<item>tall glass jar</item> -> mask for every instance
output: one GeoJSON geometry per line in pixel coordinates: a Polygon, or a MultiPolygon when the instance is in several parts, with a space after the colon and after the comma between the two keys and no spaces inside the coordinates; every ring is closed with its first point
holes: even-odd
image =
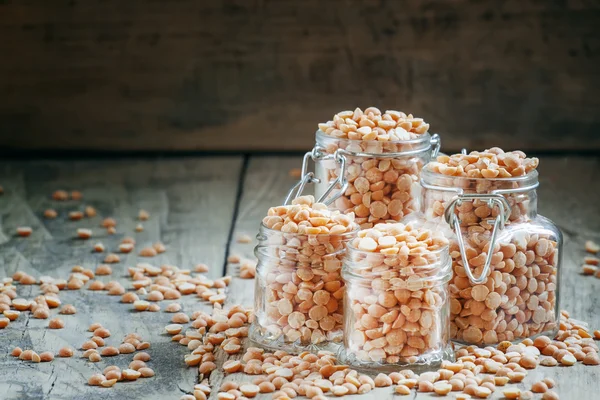
{"type": "Polygon", "coordinates": [[[353,140],[345,138],[336,138],[318,130],[316,134],[316,146],[312,153],[317,153],[315,171],[317,182],[315,192],[317,197],[321,197],[340,174],[341,167],[338,158],[342,155],[345,159],[344,189],[331,206],[345,213],[354,212],[356,217],[355,221],[364,229],[372,227],[379,222],[392,221],[399,221],[411,213],[419,210],[420,191],[419,174],[423,166],[438,153],[440,145],[439,136],[424,133],[415,139],[392,141],[366,140],[353,140]]]}
{"type": "Polygon", "coordinates": [[[356,231],[340,234],[308,234],[288,233],[271,229],[261,224],[255,254],[258,260],[255,289],[255,318],[250,328],[249,338],[264,348],[291,352],[316,351],[323,349],[335,349],[342,339],[344,283],[341,277],[342,262],[346,243],[355,236],[356,231]]]}
{"type": "Polygon", "coordinates": [[[502,341],[516,341],[541,335],[554,336],[559,329],[559,274],[562,252],[562,235],[558,227],[551,221],[537,213],[537,202],[538,172],[534,170],[523,176],[504,178],[475,178],[450,176],[435,172],[427,165],[421,173],[423,213],[428,221],[450,239],[453,275],[450,284],[450,304],[451,336],[453,340],[466,344],[496,344],[502,341]]]}
{"type": "Polygon", "coordinates": [[[394,253],[366,252],[349,245],[342,274],[346,285],[344,319],[344,346],[339,353],[341,362],[355,368],[381,372],[392,372],[403,366],[414,368],[433,368],[439,366],[443,360],[450,360],[453,354],[450,343],[449,326],[448,284],[451,277],[451,264],[447,245],[436,251],[423,251],[423,247],[394,253]]]}

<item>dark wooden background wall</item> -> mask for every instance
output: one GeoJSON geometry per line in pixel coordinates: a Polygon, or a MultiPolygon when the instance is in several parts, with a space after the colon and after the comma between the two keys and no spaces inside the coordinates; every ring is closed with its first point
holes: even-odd
{"type": "Polygon", "coordinates": [[[316,123],[330,119],[335,111],[372,105],[411,112],[430,121],[433,131],[442,133],[446,150],[499,145],[508,148],[547,150],[596,151],[600,149],[600,1],[585,0],[466,0],[440,1],[360,0],[0,0],[0,148],[5,149],[175,150],[302,150],[312,146],[316,123]]]}

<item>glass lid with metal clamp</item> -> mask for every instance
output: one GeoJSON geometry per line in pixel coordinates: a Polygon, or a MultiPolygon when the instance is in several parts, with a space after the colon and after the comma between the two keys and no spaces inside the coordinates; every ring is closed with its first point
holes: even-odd
{"type": "Polygon", "coordinates": [[[507,153],[496,147],[485,151],[438,156],[437,160],[426,165],[421,172],[422,200],[422,215],[428,227],[437,229],[449,237],[453,274],[449,287],[450,301],[451,339],[466,344],[497,344],[503,341],[515,341],[542,335],[553,336],[559,329],[559,274],[563,243],[561,231],[553,222],[537,213],[538,160],[518,151],[507,153]]]}
{"type": "Polygon", "coordinates": [[[399,221],[411,213],[419,210],[420,189],[419,182],[419,174],[422,168],[429,160],[437,155],[440,147],[440,139],[437,134],[429,135],[429,125],[421,119],[401,112],[389,110],[383,113],[375,107],[369,107],[363,111],[358,108],[353,111],[344,111],[335,115],[331,121],[319,125],[319,129],[316,133],[316,144],[314,149],[318,154],[335,155],[335,158],[316,159],[315,176],[319,181],[316,186],[316,196],[325,197],[332,207],[345,213],[354,212],[357,222],[363,229],[370,228],[379,222],[399,221]],[[342,174],[348,185],[334,200],[325,196],[330,183],[336,181],[342,174]],[[345,157],[345,173],[340,172],[340,163],[334,160],[339,157],[345,157]]]}

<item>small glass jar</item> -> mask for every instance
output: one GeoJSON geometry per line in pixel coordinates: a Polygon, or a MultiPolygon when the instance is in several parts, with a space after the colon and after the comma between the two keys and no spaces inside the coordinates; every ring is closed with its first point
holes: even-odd
{"type": "Polygon", "coordinates": [[[561,262],[563,238],[559,228],[550,220],[537,214],[537,200],[538,172],[534,170],[523,176],[507,178],[476,178],[449,176],[433,171],[427,165],[421,173],[423,213],[431,228],[441,230],[450,241],[453,275],[450,284],[450,302],[451,336],[453,340],[464,344],[493,345],[503,341],[518,341],[543,335],[554,337],[559,327],[559,273],[561,262]]]}
{"type": "Polygon", "coordinates": [[[321,197],[340,174],[341,168],[337,158],[342,155],[345,159],[344,190],[331,206],[345,213],[354,212],[356,216],[355,220],[363,229],[372,227],[378,223],[392,220],[399,221],[411,213],[419,210],[420,191],[419,174],[423,166],[438,153],[440,145],[439,136],[424,133],[416,139],[395,141],[363,140],[355,140],[332,137],[319,130],[316,133],[316,146],[312,153],[317,152],[321,157],[316,157],[315,174],[317,181],[315,191],[316,197],[321,197]]]}
{"type": "Polygon", "coordinates": [[[270,229],[261,224],[255,254],[258,260],[255,289],[255,318],[250,328],[249,338],[262,347],[274,350],[282,350],[293,353],[312,351],[337,349],[343,337],[343,307],[344,285],[341,275],[342,263],[346,243],[356,235],[356,231],[339,234],[308,234],[288,233],[270,229]]]}
{"type": "Polygon", "coordinates": [[[339,354],[341,362],[355,368],[380,372],[392,372],[403,366],[428,369],[438,367],[443,360],[450,360],[453,356],[449,335],[449,317],[448,284],[451,277],[451,263],[447,246],[435,251],[410,253],[386,254],[361,251],[349,245],[346,255],[342,274],[346,285],[344,319],[344,345],[339,354]]]}

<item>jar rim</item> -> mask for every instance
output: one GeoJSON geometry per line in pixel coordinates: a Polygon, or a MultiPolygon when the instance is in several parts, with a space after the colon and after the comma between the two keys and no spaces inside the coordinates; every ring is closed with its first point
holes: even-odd
{"type": "Polygon", "coordinates": [[[395,144],[403,144],[401,145],[426,143],[430,145],[431,134],[428,132],[423,133],[420,137],[414,139],[404,140],[387,141],[369,140],[342,138],[337,138],[333,136],[328,135],[319,128],[316,132],[316,139],[323,138],[327,140],[333,140],[345,142],[349,144],[354,143],[359,143],[366,142],[370,143],[395,144]]]}
{"type": "MultiPolygon", "coordinates": [[[[447,283],[451,280],[453,275],[452,268],[450,267],[451,263],[448,263],[443,265],[439,272],[444,272],[437,275],[425,277],[421,277],[412,281],[413,282],[434,282],[438,285],[442,285],[447,283]]],[[[342,277],[346,283],[351,283],[360,281],[365,279],[369,279],[373,278],[378,277],[377,273],[369,274],[364,274],[357,273],[357,270],[351,270],[345,266],[342,270],[342,277]]],[[[414,267],[408,267],[414,269],[414,267]]]]}
{"type": "MultiPolygon", "coordinates": [[[[431,270],[435,268],[435,275],[425,277],[411,278],[411,280],[418,281],[425,281],[438,282],[442,284],[448,282],[451,278],[453,273],[452,266],[452,260],[448,251],[448,245],[444,247],[428,254],[440,253],[440,257],[433,262],[423,265],[410,265],[396,268],[399,270],[409,268],[417,274],[424,270],[431,270]]],[[[393,257],[393,255],[387,255],[379,253],[362,251],[355,248],[347,243],[347,250],[344,259],[344,266],[342,271],[342,275],[345,280],[354,279],[368,279],[380,276],[383,272],[377,271],[373,271],[365,273],[360,273],[369,267],[352,266],[352,264],[359,264],[362,262],[351,259],[352,256],[363,255],[377,255],[385,257],[393,257]]]]}
{"type": "MultiPolygon", "coordinates": [[[[349,242],[347,245],[348,253],[352,252],[354,254],[374,255],[389,256],[387,257],[394,256],[394,254],[390,255],[383,254],[379,252],[372,252],[361,250],[355,247],[349,242]]],[[[440,255],[445,252],[449,255],[449,244],[448,244],[436,250],[423,253],[411,253],[409,252],[408,256],[427,255],[440,255]]],[[[426,267],[426,265],[421,267],[426,267]]],[[[418,268],[419,266],[415,267],[418,268]]]]}
{"type": "Polygon", "coordinates": [[[260,226],[260,232],[265,232],[268,234],[278,235],[276,234],[285,235],[310,236],[319,237],[331,236],[342,237],[350,237],[356,235],[360,229],[357,223],[352,223],[355,225],[353,230],[339,234],[321,233],[317,234],[313,234],[293,232],[285,232],[278,230],[273,229],[268,227],[261,221],[260,226]]]}
{"type": "Polygon", "coordinates": [[[423,167],[421,171],[421,178],[427,181],[425,178],[435,179],[438,178],[463,179],[470,180],[477,182],[481,181],[492,182],[496,181],[501,182],[524,182],[529,181],[538,182],[539,174],[536,168],[525,175],[512,177],[502,178],[492,178],[460,176],[447,175],[437,172],[431,171],[430,168],[431,161],[423,167]]]}

